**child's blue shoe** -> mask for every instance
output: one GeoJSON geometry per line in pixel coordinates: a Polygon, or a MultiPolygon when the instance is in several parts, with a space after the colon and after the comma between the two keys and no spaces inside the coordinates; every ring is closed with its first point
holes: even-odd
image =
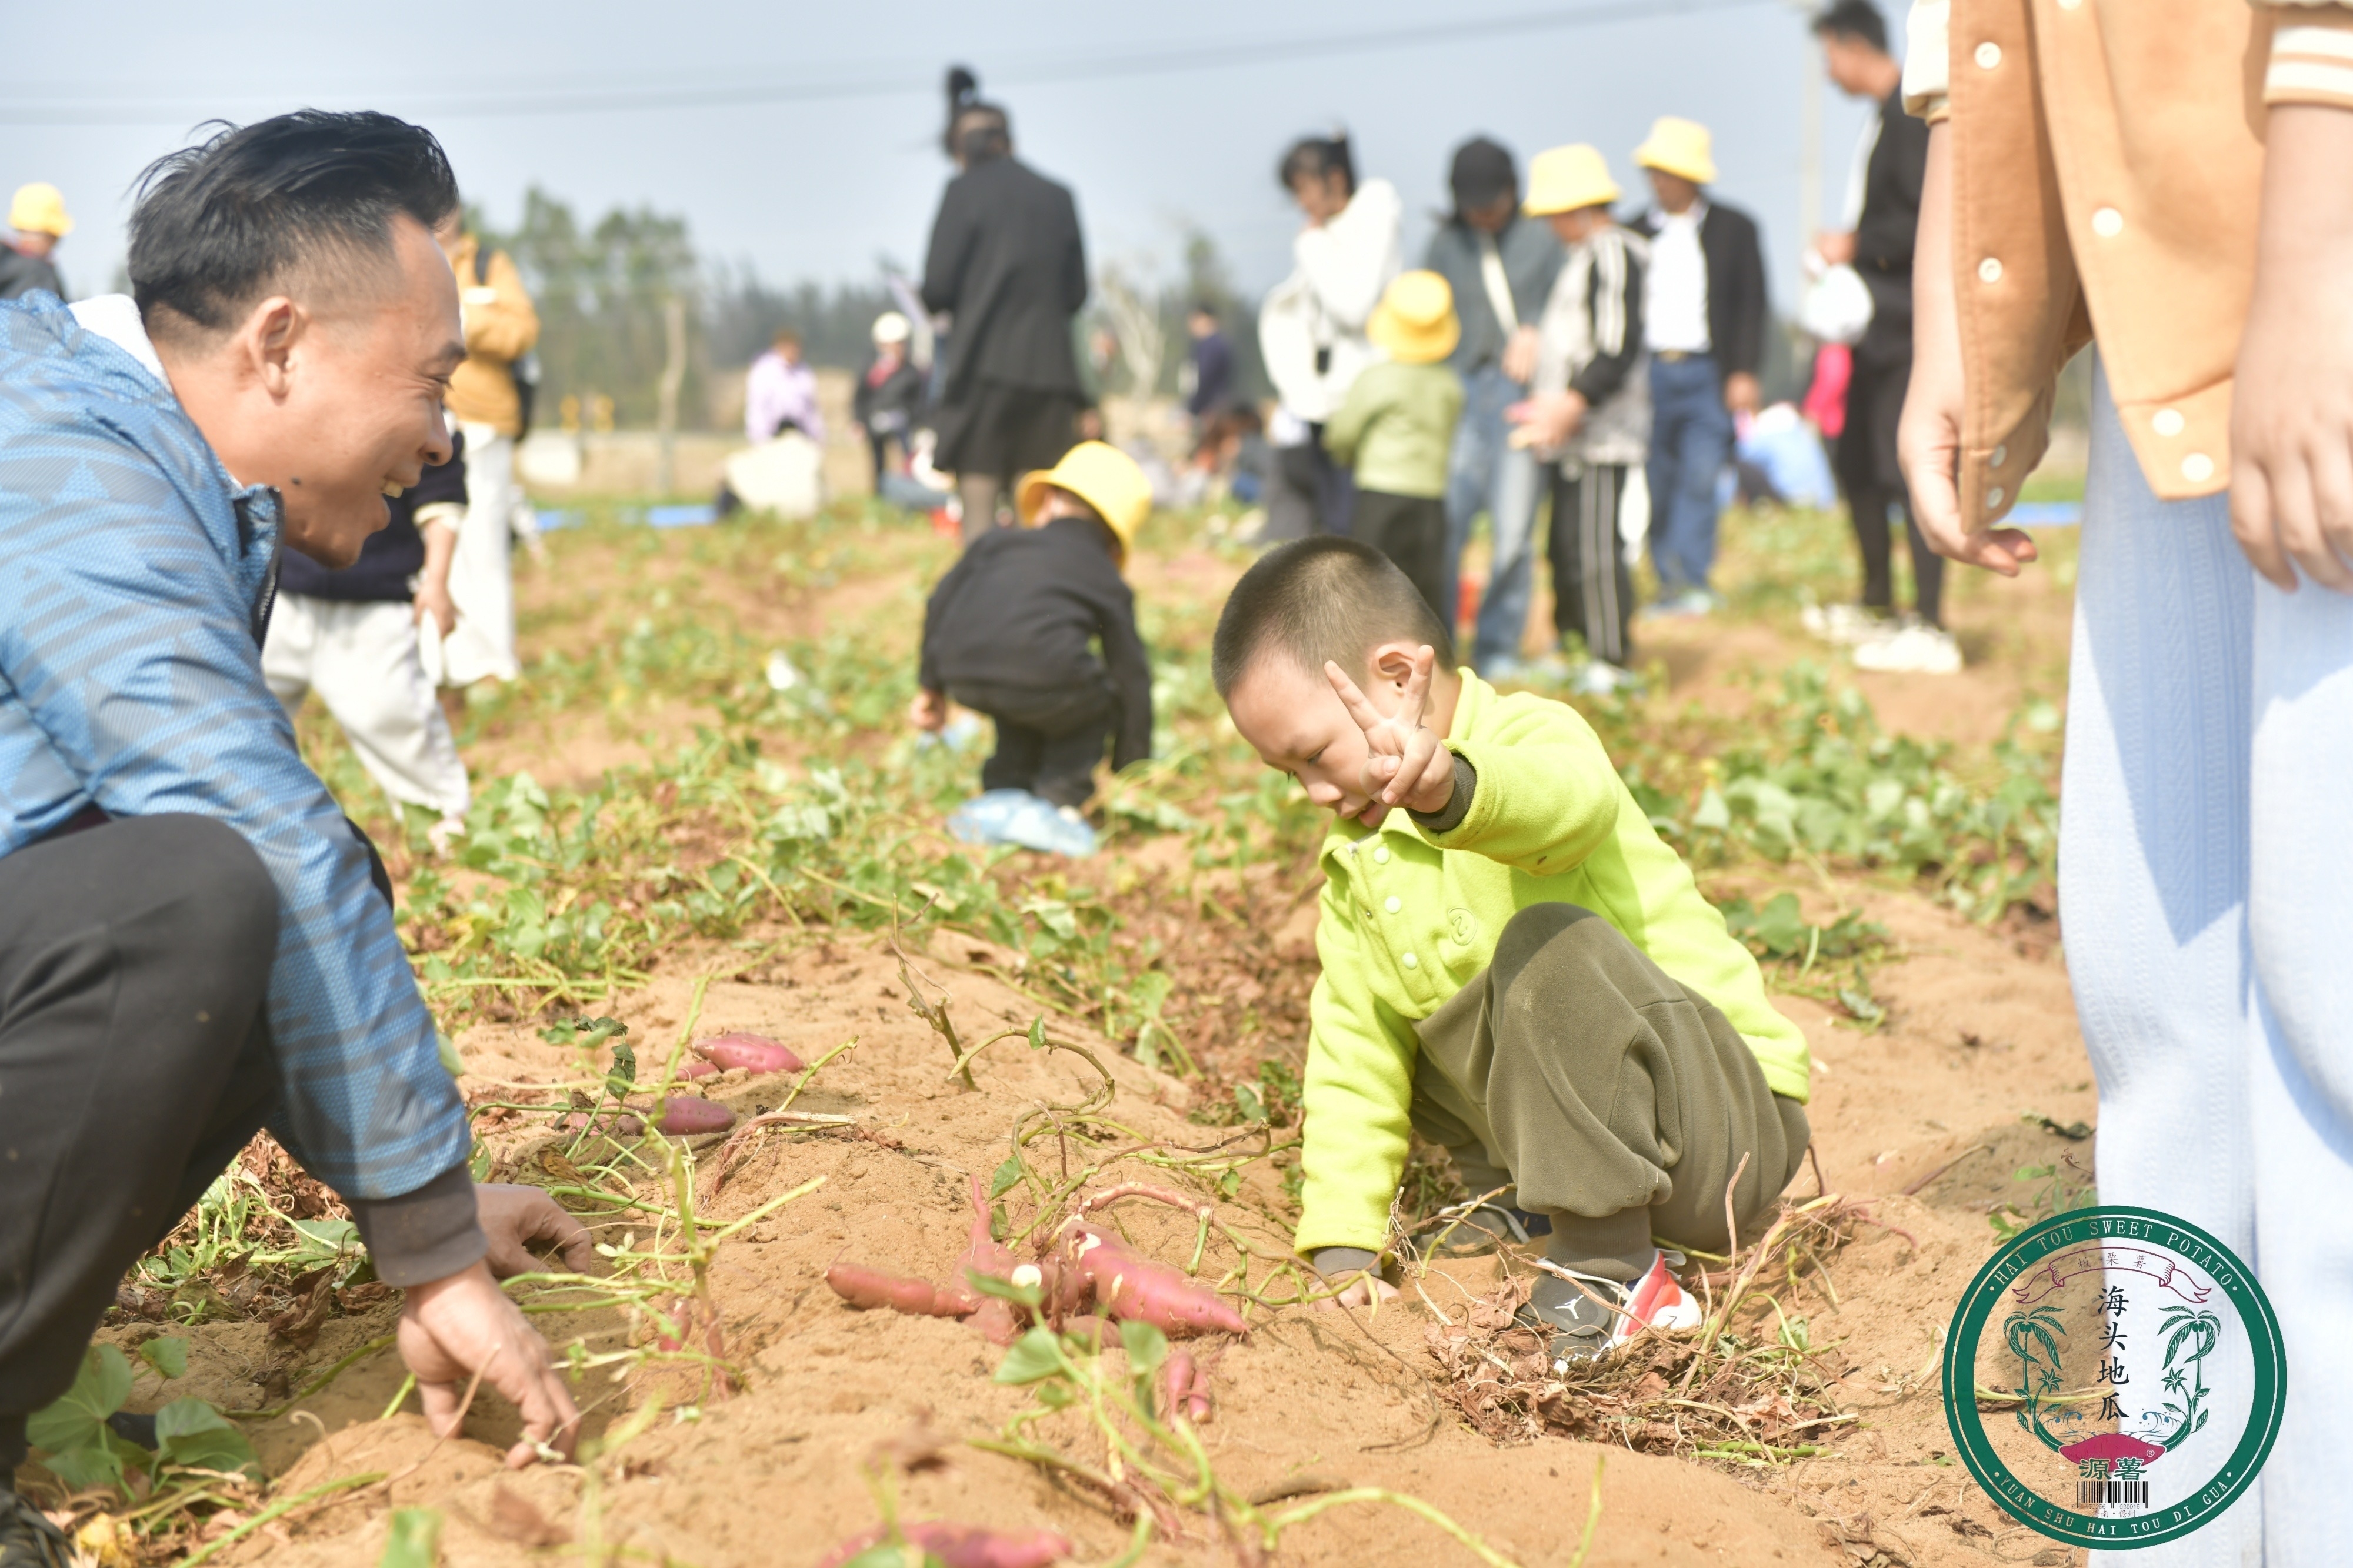
{"type": "Polygon", "coordinates": [[[1078,859],[1093,855],[1098,845],[1093,829],[1073,807],[1059,807],[1024,790],[991,790],[959,807],[949,817],[950,831],[964,842],[1008,844],[1078,859]]]}
{"type": "Polygon", "coordinates": [[[1014,789],[990,790],[956,808],[947,820],[951,831],[959,840],[980,844],[1006,842],[1005,830],[1016,812],[1038,799],[1025,791],[1014,789]]]}

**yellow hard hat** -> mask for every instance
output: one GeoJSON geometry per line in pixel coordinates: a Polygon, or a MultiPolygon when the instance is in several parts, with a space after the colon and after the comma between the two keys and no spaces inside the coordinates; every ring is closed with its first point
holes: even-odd
{"type": "Polygon", "coordinates": [[[1034,470],[1023,476],[1016,489],[1016,510],[1026,526],[1039,526],[1038,514],[1049,487],[1065,489],[1087,502],[1109,527],[1124,550],[1131,547],[1152,509],[1152,484],[1139,465],[1124,452],[1102,441],[1090,440],[1072,447],[1051,469],[1034,470]]]}
{"type": "Polygon", "coordinates": [[[35,182],[21,186],[14,193],[9,214],[9,226],[14,230],[26,233],[44,233],[61,238],[71,232],[74,224],[66,211],[61,192],[56,185],[44,182],[35,182]]]}
{"type": "Polygon", "coordinates": [[[1633,153],[1639,165],[1682,177],[1698,184],[1709,184],[1717,178],[1717,170],[1712,157],[1712,135],[1706,128],[1694,121],[1664,115],[1655,121],[1649,138],[1633,153]]]}
{"type": "Polygon", "coordinates": [[[1612,179],[1601,152],[1588,144],[1573,144],[1551,149],[1537,154],[1529,165],[1529,191],[1523,209],[1528,216],[1540,217],[1616,202],[1622,194],[1612,179]]]}
{"type": "Polygon", "coordinates": [[[1455,312],[1451,289],[1445,279],[1432,270],[1405,271],[1391,281],[1366,323],[1366,333],[1369,340],[1386,349],[1397,362],[1411,364],[1436,363],[1451,353],[1461,339],[1461,324],[1455,312]]]}

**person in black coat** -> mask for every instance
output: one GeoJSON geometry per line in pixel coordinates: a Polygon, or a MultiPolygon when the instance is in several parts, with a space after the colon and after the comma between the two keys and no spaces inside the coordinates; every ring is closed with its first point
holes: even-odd
{"type": "Polygon", "coordinates": [[[1648,477],[1651,506],[1651,546],[1662,595],[1653,614],[1706,615],[1717,603],[1708,584],[1716,548],[1716,483],[1734,449],[1734,415],[1756,412],[1767,310],[1766,278],[1757,224],[1746,214],[1710,199],[1705,188],[1716,176],[1708,132],[1693,121],[1662,116],[1635,158],[1649,174],[1657,204],[1632,226],[1651,240],[1644,306],[1653,419],[1648,477]]]}
{"type": "Polygon", "coordinates": [[[852,418],[866,433],[873,460],[875,493],[882,493],[884,476],[892,470],[888,447],[893,438],[900,443],[902,469],[911,455],[913,426],[923,400],[924,376],[907,357],[912,324],[902,312],[892,310],[880,315],[872,327],[873,357],[860,374],[852,397],[852,418]]]}
{"type": "Polygon", "coordinates": [[[1827,262],[1852,264],[1864,282],[1873,305],[1870,324],[1854,348],[1844,425],[1835,454],[1837,474],[1847,499],[1863,566],[1862,611],[1868,621],[1886,621],[1893,610],[1891,507],[1903,509],[1912,563],[1917,616],[1927,628],[1941,627],[1942,561],[1919,531],[1897,459],[1896,435],[1912,367],[1912,268],[1927,153],[1928,126],[1903,110],[1900,63],[1888,53],[1885,19],[1870,0],[1840,0],[1815,21],[1828,74],[1845,92],[1878,103],[1878,128],[1865,170],[1862,210],[1853,233],[1822,235],[1816,245],[1827,262]]]}
{"type": "Polygon", "coordinates": [[[913,721],[934,733],[945,724],[949,699],[996,720],[997,748],[982,771],[983,789],[1026,791],[1058,807],[1078,808],[1093,795],[1093,771],[1111,740],[1114,771],[1150,755],[1153,722],[1151,670],[1122,569],[1127,548],[1151,507],[1150,483],[1133,459],[1102,442],[1076,446],[1054,470],[1025,476],[1018,502],[1027,527],[991,530],[971,542],[927,603],[913,721]]]}
{"type": "Polygon", "coordinates": [[[953,314],[937,418],[938,466],[958,475],[967,542],[994,525],[1000,495],[1019,473],[1053,466],[1078,439],[1080,417],[1088,405],[1072,344],[1072,320],[1089,295],[1084,247],[1071,193],[1016,160],[1005,111],[977,100],[969,71],[951,71],[949,150],[963,171],[948,185],[935,218],[921,293],[927,309],[953,314]]]}

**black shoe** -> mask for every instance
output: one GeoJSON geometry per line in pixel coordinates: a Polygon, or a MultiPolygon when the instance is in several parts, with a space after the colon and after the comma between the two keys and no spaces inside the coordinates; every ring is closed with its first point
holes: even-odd
{"type": "Polygon", "coordinates": [[[66,1537],[44,1514],[12,1490],[0,1489],[0,1568],[69,1568],[75,1555],[66,1537]]]}
{"type": "Polygon", "coordinates": [[[1514,1323],[1548,1334],[1548,1356],[1553,1375],[1563,1376],[1573,1363],[1596,1362],[1607,1356],[1622,1337],[1620,1328],[1630,1297],[1629,1288],[1621,1282],[1588,1275],[1577,1275],[1575,1281],[1547,1273],[1538,1276],[1527,1302],[1515,1312],[1514,1323]]]}
{"type": "Polygon", "coordinates": [[[1426,1245],[1425,1256],[1441,1258],[1459,1258],[1488,1255],[1505,1243],[1527,1245],[1533,1237],[1551,1235],[1552,1224],[1548,1215],[1524,1211],[1494,1202],[1440,1211],[1440,1217],[1447,1222],[1437,1228],[1432,1241],[1426,1245]]]}

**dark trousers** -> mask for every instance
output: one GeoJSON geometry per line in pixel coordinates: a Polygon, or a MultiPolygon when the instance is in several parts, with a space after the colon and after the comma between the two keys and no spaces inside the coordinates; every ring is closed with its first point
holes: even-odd
{"type": "Polygon", "coordinates": [[[1024,789],[1057,805],[1082,806],[1093,794],[1093,772],[1120,716],[1118,700],[1100,673],[1091,681],[1059,689],[1039,689],[989,683],[950,683],[949,693],[960,704],[991,717],[997,727],[997,748],[981,771],[984,789],[1024,789]]]}
{"type": "Polygon", "coordinates": [[[1553,572],[1555,627],[1564,643],[1572,632],[1581,637],[1590,657],[1621,667],[1630,666],[1631,654],[1628,625],[1634,603],[1630,572],[1619,537],[1619,512],[1627,470],[1623,464],[1586,467],[1574,479],[1556,468],[1554,474],[1548,553],[1553,572]]]}
{"type": "Polygon", "coordinates": [[[1410,1117],[1417,1132],[1448,1148],[1472,1194],[1515,1184],[1514,1205],[1552,1217],[1547,1256],[1563,1266],[1600,1276],[1631,1280],[1649,1261],[1655,1236],[1712,1253],[1727,1250],[1726,1189],[1743,1239],[1755,1240],[1803,1158],[1810,1135],[1803,1107],[1771,1091],[1752,1052],[1717,1008],[1672,979],[1606,921],[1574,904],[1536,904],[1519,911],[1502,931],[1491,966],[1417,1027],[1420,1043],[1410,1117]]]}
{"type": "Polygon", "coordinates": [[[1723,379],[1711,354],[1652,354],[1649,367],[1653,411],[1651,445],[1647,474],[1651,504],[1651,550],[1662,596],[1706,587],[1717,550],[1717,479],[1733,455],[1734,422],[1723,401],[1723,379]]]}
{"type": "Polygon", "coordinates": [[[1452,628],[1456,619],[1445,604],[1447,519],[1443,497],[1411,497],[1358,489],[1355,498],[1354,538],[1382,552],[1409,578],[1446,627],[1452,628]]]}
{"type": "Polygon", "coordinates": [[[1352,470],[1335,462],[1323,444],[1324,425],[1309,424],[1309,439],[1302,445],[1276,449],[1286,485],[1313,498],[1315,531],[1348,537],[1356,535],[1355,515],[1358,494],[1352,470]]]}
{"type": "Polygon", "coordinates": [[[24,1454],[24,1418],[64,1393],[125,1270],[174,1226],[263,1123],[280,1089],[263,1010],[278,937],[279,895],[260,860],[236,830],[206,816],[128,818],[36,844],[0,858],[0,1154],[7,1195],[0,1210],[0,1484],[24,1454]]]}
{"type": "Polygon", "coordinates": [[[1837,477],[1845,494],[1863,567],[1862,605],[1884,610],[1893,606],[1891,510],[1902,510],[1915,581],[1915,610],[1926,622],[1940,626],[1943,559],[1927,544],[1915,520],[1897,456],[1897,432],[1911,371],[1909,353],[1885,363],[1867,363],[1858,354],[1847,394],[1846,420],[1837,447],[1837,477]]]}

